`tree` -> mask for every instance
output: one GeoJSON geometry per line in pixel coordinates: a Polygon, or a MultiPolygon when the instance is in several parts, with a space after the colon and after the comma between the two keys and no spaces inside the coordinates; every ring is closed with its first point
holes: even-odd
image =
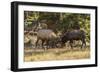
{"type": "Polygon", "coordinates": [[[86,33],[86,39],[89,43],[90,39],[90,15],[88,14],[74,13],[65,13],[51,12],[43,12],[29,11],[24,11],[24,21],[28,21],[27,22],[29,26],[27,27],[35,27],[31,25],[34,25],[38,22],[43,24],[47,24],[47,26],[45,26],[46,28],[51,29],[56,32],[60,31],[64,33],[67,31],[70,31],[76,29],[84,29],[86,33]]]}

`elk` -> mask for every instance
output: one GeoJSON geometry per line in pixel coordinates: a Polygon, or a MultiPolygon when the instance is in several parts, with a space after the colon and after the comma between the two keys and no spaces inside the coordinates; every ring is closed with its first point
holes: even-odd
{"type": "Polygon", "coordinates": [[[65,44],[65,43],[69,41],[70,43],[71,48],[73,48],[72,44],[74,40],[79,41],[77,40],[81,40],[82,44],[81,48],[82,48],[84,44],[86,47],[86,40],[85,42],[86,36],[86,34],[84,30],[71,30],[73,31],[69,31],[65,32],[65,33],[61,38],[61,42],[62,48],[65,44]]]}
{"type": "Polygon", "coordinates": [[[40,39],[42,41],[42,45],[41,43],[43,49],[45,44],[43,43],[46,43],[47,48],[51,47],[49,46],[53,44],[50,44],[50,41],[54,40],[53,41],[52,43],[55,45],[56,45],[55,40],[56,42],[57,36],[51,29],[40,29],[39,31],[38,29],[37,35],[36,48],[39,41],[40,39]]]}

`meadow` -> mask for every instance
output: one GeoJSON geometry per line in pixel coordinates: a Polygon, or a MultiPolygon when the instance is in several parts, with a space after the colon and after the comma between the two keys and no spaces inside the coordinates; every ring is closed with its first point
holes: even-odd
{"type": "Polygon", "coordinates": [[[76,48],[72,49],[67,47],[68,48],[65,47],[63,48],[57,48],[47,49],[46,51],[42,49],[34,49],[36,50],[30,49],[26,49],[24,52],[25,56],[24,54],[24,60],[25,62],[38,61],[43,61],[58,60],[68,60],[83,59],[89,59],[90,57],[90,51],[89,47],[83,48],[85,49],[76,48]]]}

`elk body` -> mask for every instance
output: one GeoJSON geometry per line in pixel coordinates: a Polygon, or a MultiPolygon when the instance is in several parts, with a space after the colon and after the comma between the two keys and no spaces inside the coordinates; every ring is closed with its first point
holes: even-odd
{"type": "Polygon", "coordinates": [[[82,48],[84,44],[86,47],[86,40],[85,42],[86,37],[86,33],[82,30],[71,30],[73,31],[69,31],[64,34],[61,38],[61,43],[63,47],[68,40],[70,43],[71,48],[73,48],[72,44],[74,40],[79,41],[77,40],[81,40],[82,44],[81,47],[82,48]]]}
{"type": "MultiPolygon", "coordinates": [[[[46,45],[48,49],[50,46],[51,45],[53,44],[50,44],[50,41],[53,41],[58,37],[56,35],[52,30],[48,29],[40,29],[37,33],[37,37],[36,46],[37,48],[37,45],[39,42],[40,39],[42,42],[41,44],[42,46],[43,49],[45,44],[46,45]]],[[[53,42],[52,43],[55,45],[55,43],[53,42]]]]}

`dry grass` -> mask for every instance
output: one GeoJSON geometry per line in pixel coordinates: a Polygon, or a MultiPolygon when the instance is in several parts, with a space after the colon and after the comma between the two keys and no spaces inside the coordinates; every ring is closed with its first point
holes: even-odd
{"type": "Polygon", "coordinates": [[[88,47],[83,50],[79,48],[69,49],[71,48],[61,48],[49,49],[45,51],[42,49],[34,49],[36,50],[30,49],[26,49],[24,53],[24,60],[25,62],[36,61],[46,61],[50,60],[48,61],[53,60],[69,60],[73,59],[71,60],[78,59],[83,59],[90,58],[90,50],[88,47]]]}

